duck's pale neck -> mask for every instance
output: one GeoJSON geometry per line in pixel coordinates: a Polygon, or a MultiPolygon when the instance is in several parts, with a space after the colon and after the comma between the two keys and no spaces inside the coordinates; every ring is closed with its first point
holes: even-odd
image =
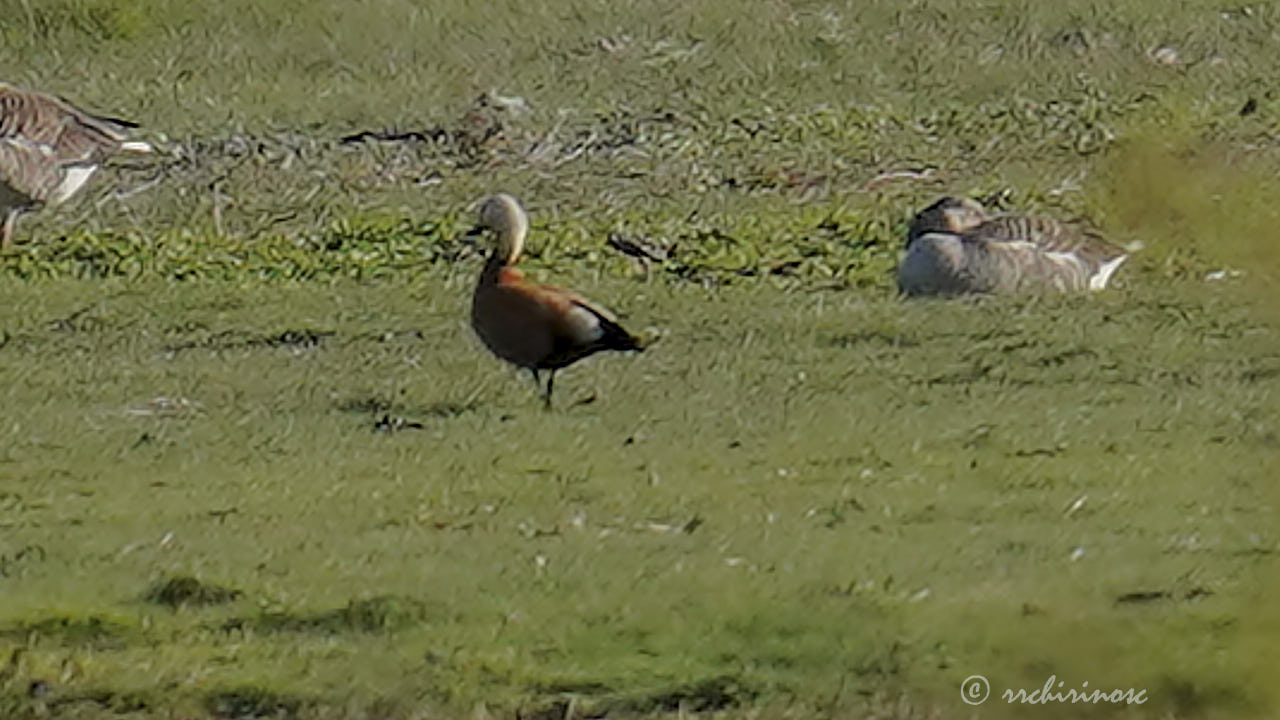
{"type": "Polygon", "coordinates": [[[497,244],[495,250],[495,256],[501,259],[504,265],[515,265],[522,252],[527,232],[527,220],[518,215],[509,218],[508,224],[499,231],[497,244]]]}
{"type": "Polygon", "coordinates": [[[481,275],[481,284],[496,283],[504,271],[515,272],[513,267],[518,260],[522,251],[523,245],[524,230],[521,226],[507,229],[499,234],[498,240],[487,259],[481,275]]]}

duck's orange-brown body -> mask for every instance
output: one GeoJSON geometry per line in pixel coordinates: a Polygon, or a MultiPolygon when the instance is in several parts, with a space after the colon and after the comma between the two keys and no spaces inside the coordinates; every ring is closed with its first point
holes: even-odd
{"type": "Polygon", "coordinates": [[[513,265],[519,256],[528,222],[514,197],[499,195],[488,201],[482,211],[480,228],[494,229],[499,235],[498,245],[485,264],[474,292],[472,308],[472,325],[478,336],[496,356],[532,373],[537,380],[541,370],[550,371],[544,400],[549,405],[554,383],[555,371],[600,351],[639,351],[643,349],[639,341],[619,325],[610,313],[575,292],[552,286],[529,283],[513,265]]]}

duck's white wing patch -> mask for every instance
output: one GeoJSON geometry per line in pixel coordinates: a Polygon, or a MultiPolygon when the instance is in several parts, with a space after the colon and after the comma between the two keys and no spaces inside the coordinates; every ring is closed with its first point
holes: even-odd
{"type": "Polygon", "coordinates": [[[591,307],[574,302],[570,307],[566,316],[566,325],[570,330],[575,340],[583,344],[592,342],[599,339],[604,333],[599,316],[591,307]]]}

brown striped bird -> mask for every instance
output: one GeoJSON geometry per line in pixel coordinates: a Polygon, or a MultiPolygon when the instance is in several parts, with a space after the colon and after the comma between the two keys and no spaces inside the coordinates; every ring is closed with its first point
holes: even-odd
{"type": "Polygon", "coordinates": [[[543,404],[550,408],[556,371],[600,351],[643,351],[643,343],[619,325],[615,317],[603,308],[574,292],[557,287],[529,283],[515,266],[520,257],[528,230],[528,217],[520,203],[511,195],[501,193],[488,198],[481,208],[479,222],[468,235],[492,232],[496,239],[475,287],[472,308],[472,326],[481,340],[494,355],[520,368],[528,370],[541,387],[540,372],[548,371],[543,404]]]}
{"type": "Polygon", "coordinates": [[[0,250],[8,246],[19,215],[49,205],[56,205],[66,200],[82,188],[104,160],[119,152],[147,153],[153,150],[148,143],[128,140],[128,133],[136,124],[128,121],[94,115],[78,108],[61,98],[0,83],[0,211],[4,216],[0,250]]]}
{"type": "Polygon", "coordinates": [[[898,268],[899,289],[907,295],[986,293],[1011,293],[1025,290],[1050,289],[1065,292],[1103,289],[1129,255],[1090,232],[1048,218],[1013,215],[988,216],[982,206],[973,200],[945,197],[916,214],[908,230],[906,254],[898,268]]]}

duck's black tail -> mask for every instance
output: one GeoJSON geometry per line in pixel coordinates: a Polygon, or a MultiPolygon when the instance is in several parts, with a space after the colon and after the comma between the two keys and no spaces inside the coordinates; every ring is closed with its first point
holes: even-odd
{"type": "Polygon", "coordinates": [[[628,351],[643,352],[646,343],[640,338],[631,334],[614,321],[601,317],[600,322],[604,334],[598,342],[603,349],[627,352],[628,351]]]}

